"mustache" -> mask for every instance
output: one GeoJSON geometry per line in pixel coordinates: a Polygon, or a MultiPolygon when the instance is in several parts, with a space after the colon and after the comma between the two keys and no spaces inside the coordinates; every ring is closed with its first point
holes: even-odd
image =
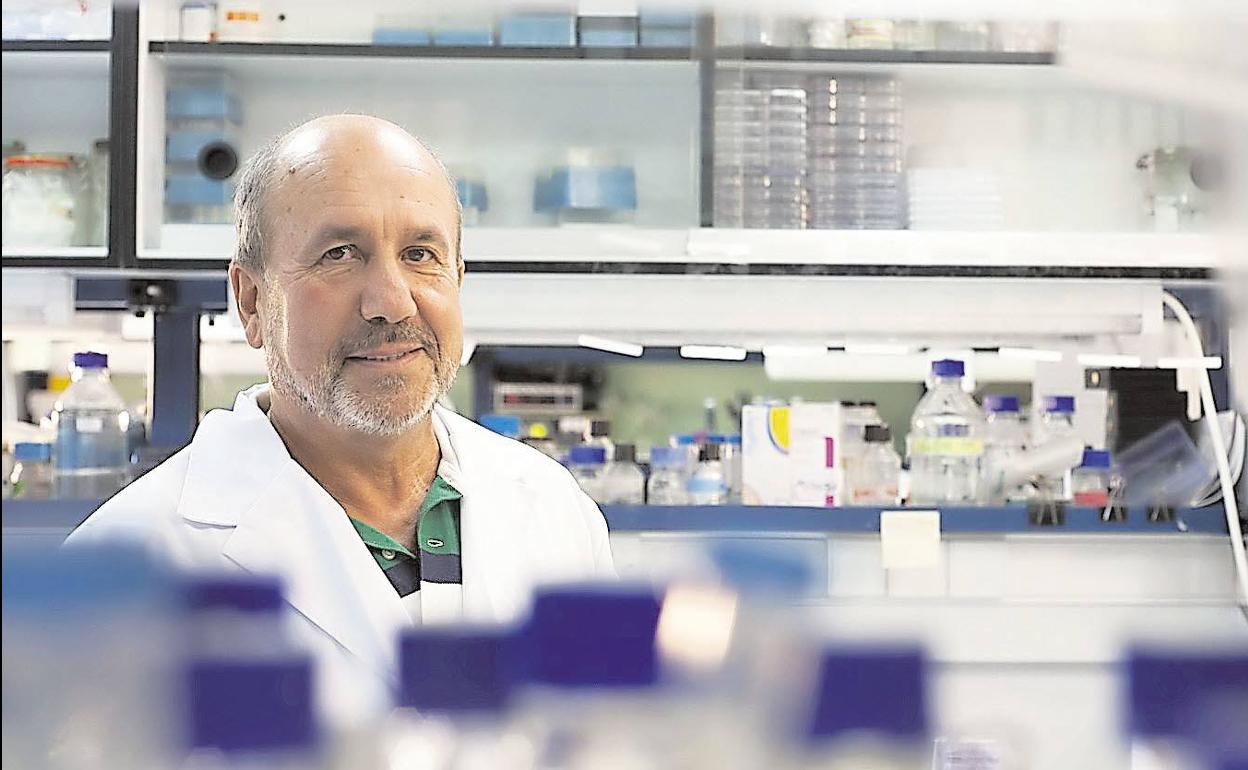
{"type": "Polygon", "coordinates": [[[418,322],[410,321],[398,324],[366,327],[342,339],[335,348],[335,358],[341,361],[352,355],[357,355],[377,346],[406,342],[415,343],[421,347],[435,360],[440,360],[440,346],[437,339],[431,331],[418,322]]]}

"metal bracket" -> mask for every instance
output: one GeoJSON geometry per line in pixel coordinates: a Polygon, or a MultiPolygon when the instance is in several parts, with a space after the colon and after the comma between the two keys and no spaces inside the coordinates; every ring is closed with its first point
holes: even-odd
{"type": "Polygon", "coordinates": [[[1028,503],[1028,521],[1031,526],[1048,527],[1060,527],[1066,525],[1066,505],[1063,501],[1046,500],[1028,503]]]}

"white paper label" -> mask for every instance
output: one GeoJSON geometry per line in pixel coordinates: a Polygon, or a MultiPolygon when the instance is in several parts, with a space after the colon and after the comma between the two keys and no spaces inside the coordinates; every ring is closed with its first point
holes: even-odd
{"type": "Polygon", "coordinates": [[[883,511],[880,515],[880,532],[882,552],[882,564],[885,569],[930,569],[940,565],[940,512],[935,510],[926,511],[883,511]]]}
{"type": "Polygon", "coordinates": [[[102,418],[97,416],[80,416],[76,418],[75,424],[76,430],[80,433],[100,433],[103,429],[104,423],[102,418]]]}

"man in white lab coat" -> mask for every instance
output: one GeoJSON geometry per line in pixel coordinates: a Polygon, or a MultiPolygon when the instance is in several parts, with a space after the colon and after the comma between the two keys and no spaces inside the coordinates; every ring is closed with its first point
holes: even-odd
{"type": "Polygon", "coordinates": [[[455,186],[431,151],[399,127],[374,117],[339,115],[306,122],[255,155],[239,181],[236,201],[237,251],[228,272],[247,341],[265,352],[270,383],[240,393],[232,409],[209,412],[188,446],[107,502],[70,536],[69,545],[120,538],[138,541],[180,567],[272,573],[284,579],[293,633],[316,653],[325,705],[332,718],[350,720],[385,707],[396,682],[396,637],[415,623],[512,621],[524,611],[529,591],[540,582],[614,575],[606,527],[598,509],[561,466],[523,444],[497,435],[435,404],[451,384],[462,358],[460,211],[455,186]]]}

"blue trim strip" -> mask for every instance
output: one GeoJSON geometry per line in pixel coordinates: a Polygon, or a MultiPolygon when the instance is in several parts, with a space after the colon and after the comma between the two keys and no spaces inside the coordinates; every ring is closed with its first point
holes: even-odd
{"type": "MultiPolygon", "coordinates": [[[[648,531],[693,532],[879,533],[879,511],[901,508],[818,508],[732,505],[704,507],[692,506],[634,506],[606,505],[602,508],[611,532],[648,531]]],[[[1064,526],[1035,526],[1030,524],[1027,509],[1022,506],[1000,507],[959,507],[942,509],[942,531],[952,533],[987,533],[1172,534],[1182,532],[1227,534],[1222,506],[1176,510],[1174,522],[1147,522],[1145,509],[1131,509],[1125,522],[1108,523],[1100,521],[1100,510],[1091,508],[1068,507],[1064,526]]]]}

